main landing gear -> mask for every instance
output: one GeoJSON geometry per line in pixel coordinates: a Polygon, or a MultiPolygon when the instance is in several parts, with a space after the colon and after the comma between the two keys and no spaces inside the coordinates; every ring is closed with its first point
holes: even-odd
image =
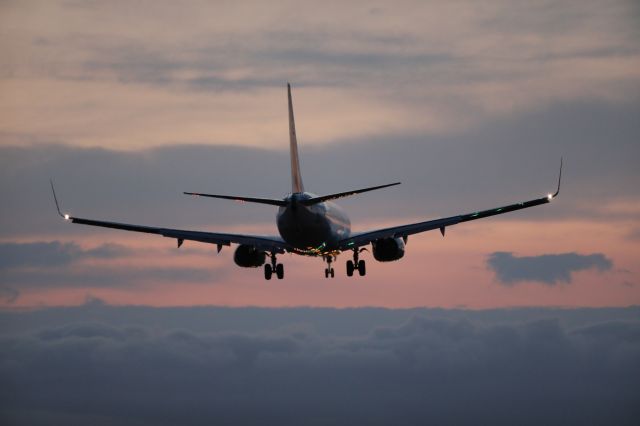
{"type": "Polygon", "coordinates": [[[324,259],[327,263],[327,267],[325,269],[325,278],[330,278],[328,277],[334,278],[335,274],[335,272],[332,266],[331,265],[334,259],[334,255],[326,255],[325,254],[324,259]]]}
{"type": "Polygon", "coordinates": [[[276,254],[271,252],[271,263],[264,264],[264,276],[266,280],[270,280],[274,272],[278,279],[283,279],[284,275],[284,269],[283,264],[277,263],[276,254]]]}
{"type": "Polygon", "coordinates": [[[364,260],[359,260],[359,255],[360,249],[356,248],[352,250],[354,254],[353,257],[353,261],[351,260],[347,261],[346,265],[347,275],[349,277],[353,276],[355,270],[357,270],[360,276],[364,276],[366,273],[366,264],[364,260]]]}

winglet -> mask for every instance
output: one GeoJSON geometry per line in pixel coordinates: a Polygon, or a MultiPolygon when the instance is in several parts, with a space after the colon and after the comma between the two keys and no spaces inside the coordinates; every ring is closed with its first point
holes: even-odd
{"type": "Polygon", "coordinates": [[[560,169],[558,181],[558,184],[556,192],[552,194],[550,192],[547,196],[548,203],[549,202],[553,200],[553,199],[559,195],[561,182],[562,172],[562,170],[563,160],[561,156],[560,169]]]}
{"type": "Polygon", "coordinates": [[[558,184],[557,190],[553,195],[554,198],[559,195],[561,183],[562,174],[563,158],[562,156],[561,158],[559,175],[558,184]]]}
{"type": "Polygon", "coordinates": [[[67,214],[62,214],[60,209],[55,190],[52,178],[51,180],[50,178],[50,182],[53,195],[58,214],[63,218],[66,220],[70,220],[70,216],[67,214]]]}

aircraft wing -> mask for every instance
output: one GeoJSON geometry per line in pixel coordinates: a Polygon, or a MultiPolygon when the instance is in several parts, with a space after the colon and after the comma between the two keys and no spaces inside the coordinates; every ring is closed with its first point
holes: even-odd
{"type": "Polygon", "coordinates": [[[444,236],[445,228],[460,223],[492,216],[527,208],[550,202],[553,196],[547,196],[545,197],[501,207],[482,211],[444,218],[386,228],[354,234],[350,237],[341,241],[339,246],[341,250],[346,250],[362,246],[367,245],[373,241],[383,238],[389,238],[406,237],[410,235],[437,229],[439,229],[444,236]]]}
{"type": "Polygon", "coordinates": [[[255,235],[231,234],[226,234],[214,232],[194,231],[190,231],[181,229],[161,228],[151,226],[133,225],[128,223],[108,222],[100,220],[86,219],[65,215],[63,217],[72,223],[78,223],[82,225],[99,226],[104,228],[121,229],[125,231],[142,232],[149,234],[156,234],[164,236],[162,237],[175,238],[178,242],[178,248],[185,241],[197,241],[203,243],[216,244],[219,248],[233,244],[246,244],[254,246],[263,250],[270,251],[277,253],[284,253],[290,246],[279,237],[274,237],[255,235]]]}
{"type": "Polygon", "coordinates": [[[278,253],[283,253],[291,247],[279,237],[247,235],[241,234],[214,233],[210,232],[185,230],[155,227],[104,221],[74,217],[67,215],[62,215],[65,219],[73,223],[137,232],[156,234],[166,237],[176,239],[179,248],[185,240],[214,244],[218,246],[218,251],[224,246],[228,246],[232,243],[237,244],[244,244],[251,245],[263,250],[278,253]]]}
{"type": "Polygon", "coordinates": [[[51,187],[58,214],[66,220],[72,223],[129,231],[161,235],[162,236],[176,239],[179,248],[185,240],[207,243],[217,245],[218,253],[223,246],[228,246],[233,243],[251,245],[263,250],[278,253],[283,253],[292,247],[281,238],[273,236],[262,236],[239,234],[215,233],[210,232],[185,230],[147,226],[89,219],[76,217],[61,212],[53,184],[51,180],[51,187]]]}
{"type": "Polygon", "coordinates": [[[551,202],[559,193],[562,174],[562,159],[561,161],[557,191],[544,197],[491,209],[454,216],[415,223],[380,229],[353,234],[348,238],[341,240],[339,244],[339,250],[348,250],[367,245],[376,240],[383,238],[391,238],[406,237],[413,234],[439,229],[444,237],[446,227],[461,223],[524,209],[551,202]]]}

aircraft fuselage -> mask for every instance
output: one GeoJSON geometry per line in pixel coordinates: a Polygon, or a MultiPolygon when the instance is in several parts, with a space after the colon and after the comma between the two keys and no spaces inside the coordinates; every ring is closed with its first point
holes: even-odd
{"type": "Polygon", "coordinates": [[[284,198],[288,205],[279,208],[276,218],[279,232],[282,238],[303,254],[314,255],[337,249],[339,241],[350,236],[350,220],[344,211],[337,204],[330,202],[324,202],[306,206],[299,201],[314,198],[314,194],[305,192],[291,194],[284,198]]]}

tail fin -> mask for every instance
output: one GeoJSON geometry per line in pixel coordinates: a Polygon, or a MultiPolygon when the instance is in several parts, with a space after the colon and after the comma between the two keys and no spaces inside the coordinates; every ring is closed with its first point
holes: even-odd
{"type": "Polygon", "coordinates": [[[304,192],[304,188],[301,175],[299,158],[298,153],[297,141],[291,93],[291,86],[287,82],[288,98],[289,127],[290,143],[291,176],[292,184],[292,193],[299,193],[304,192]]]}

